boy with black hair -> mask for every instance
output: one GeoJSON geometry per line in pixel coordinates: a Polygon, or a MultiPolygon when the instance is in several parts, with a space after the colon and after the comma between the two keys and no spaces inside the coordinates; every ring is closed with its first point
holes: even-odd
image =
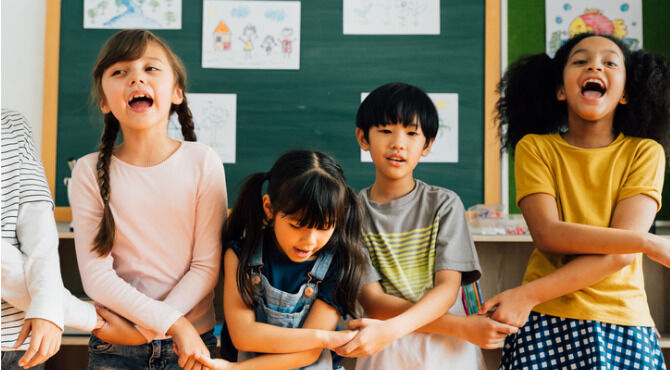
{"type": "Polygon", "coordinates": [[[413,177],[413,172],[421,157],[428,156],[438,131],[438,114],[430,98],[420,88],[402,83],[390,83],[375,89],[360,105],[356,119],[356,135],[361,149],[370,152],[375,168],[375,182],[359,194],[366,211],[364,235],[371,263],[359,300],[368,318],[353,320],[348,327],[360,329],[358,335],[350,342],[338,349],[339,354],[352,357],[368,356],[357,360],[356,369],[379,369],[383,368],[424,369],[436,368],[473,369],[484,367],[480,349],[461,338],[486,348],[493,348],[517,328],[478,315],[466,316],[462,302],[458,297],[460,286],[473,283],[481,276],[477,254],[467,226],[463,203],[453,191],[425,183],[413,177]]]}

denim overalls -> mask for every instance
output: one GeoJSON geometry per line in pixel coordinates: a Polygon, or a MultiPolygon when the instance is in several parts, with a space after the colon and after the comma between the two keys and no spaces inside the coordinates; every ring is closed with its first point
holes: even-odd
{"type": "MultiPolygon", "coordinates": [[[[248,266],[250,270],[250,275],[255,288],[254,299],[256,304],[254,309],[256,321],[288,328],[301,328],[317,296],[318,286],[325,276],[331,263],[333,256],[332,251],[320,253],[312,269],[308,274],[310,280],[301,286],[296,294],[288,293],[273,287],[261,272],[263,265],[262,259],[263,247],[262,239],[255,251],[248,266]]],[[[333,369],[333,365],[331,353],[328,349],[324,349],[317,361],[303,369],[333,369]]],[[[239,351],[238,356],[238,362],[254,357],[259,354],[239,351]]]]}

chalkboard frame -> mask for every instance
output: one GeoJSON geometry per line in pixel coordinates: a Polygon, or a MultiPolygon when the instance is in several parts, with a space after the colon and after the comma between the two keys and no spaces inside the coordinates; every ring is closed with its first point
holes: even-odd
{"type": "MultiPolygon", "coordinates": [[[[493,121],[493,110],[496,98],[495,88],[500,76],[500,0],[485,0],[484,43],[484,87],[483,138],[484,142],[482,155],[483,161],[483,198],[485,203],[500,203],[500,170],[499,147],[497,133],[493,121]]],[[[51,0],[46,2],[45,68],[44,85],[43,136],[42,148],[43,160],[46,176],[52,193],[55,198],[57,152],[59,67],[61,14],[61,0],[51,0]]],[[[55,210],[56,221],[71,221],[71,211],[69,207],[57,206],[55,210]]],[[[228,184],[229,188],[236,184],[228,184]]]]}

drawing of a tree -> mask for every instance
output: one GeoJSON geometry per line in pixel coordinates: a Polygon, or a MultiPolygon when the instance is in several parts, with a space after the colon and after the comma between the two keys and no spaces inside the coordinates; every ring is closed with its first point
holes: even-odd
{"type": "Polygon", "coordinates": [[[150,0],[149,4],[150,8],[151,6],[154,13],[155,12],[157,8],[160,4],[157,0],[150,0]]]}
{"type": "Polygon", "coordinates": [[[95,18],[97,15],[97,10],[94,8],[90,8],[92,9],[88,9],[87,13],[92,22],[95,23],[95,18]]]}
{"type": "Polygon", "coordinates": [[[105,14],[105,10],[109,3],[107,0],[103,0],[98,3],[97,8],[99,8],[101,10],[101,14],[105,14]]]}
{"type": "Polygon", "coordinates": [[[171,11],[169,11],[165,13],[165,17],[168,24],[169,25],[176,21],[175,14],[171,11]]]}

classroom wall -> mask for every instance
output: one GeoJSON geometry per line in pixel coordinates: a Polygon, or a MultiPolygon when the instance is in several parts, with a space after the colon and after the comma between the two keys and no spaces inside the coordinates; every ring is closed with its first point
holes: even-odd
{"type": "Polygon", "coordinates": [[[1,90],[0,101],[3,108],[10,108],[24,113],[32,125],[35,144],[37,151],[41,153],[43,99],[44,56],[45,25],[46,13],[46,0],[2,0],[0,9],[1,17],[1,90]]]}

